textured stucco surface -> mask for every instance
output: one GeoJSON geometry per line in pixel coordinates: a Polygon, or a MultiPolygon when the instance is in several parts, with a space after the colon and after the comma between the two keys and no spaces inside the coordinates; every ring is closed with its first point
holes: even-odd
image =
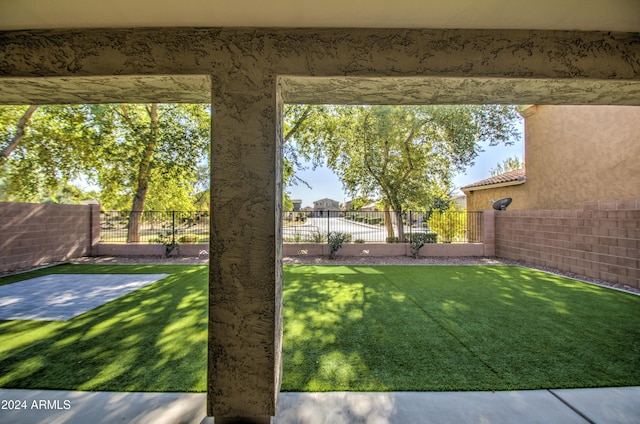
{"type": "Polygon", "coordinates": [[[208,412],[221,417],[274,415],[280,370],[281,307],[280,138],[281,102],[316,102],[435,103],[478,102],[523,103],[520,99],[554,103],[591,103],[640,104],[640,33],[482,30],[284,29],[157,28],[150,29],[39,31],[0,32],[0,104],[85,101],[139,101],[141,89],[146,91],[144,98],[163,100],[180,91],[180,101],[204,101],[208,85],[182,85],[182,76],[210,76],[212,111],[212,200],[208,412]],[[87,79],[107,77],[108,83],[84,89],[87,79]],[[154,83],[141,88],[141,77],[158,77],[154,83]],[[72,80],[78,77],[79,87],[74,89],[72,80]],[[312,81],[307,77],[325,77],[312,81]]]}
{"type": "Polygon", "coordinates": [[[610,106],[537,106],[535,113],[525,119],[527,173],[528,199],[529,209],[580,209],[586,201],[627,200],[640,200],[640,107],[610,106]]]}
{"type": "MultiPolygon", "coordinates": [[[[124,77],[180,75],[209,75],[217,69],[229,66],[243,69],[255,79],[283,77],[283,98],[291,102],[360,102],[381,103],[430,102],[435,103],[476,102],[637,104],[640,80],[639,33],[575,32],[559,31],[347,29],[182,29],[148,29],[0,32],[0,77],[14,77],[0,80],[1,103],[16,103],[46,98],[50,102],[75,102],[78,97],[34,81],[34,77],[58,77],[119,76],[111,82],[111,87],[125,100],[139,97],[138,87],[124,77]],[[324,77],[317,80],[308,77],[324,77]]],[[[167,77],[164,87],[155,87],[160,97],[179,88],[185,100],[193,87],[180,87],[180,82],[167,77]]],[[[193,101],[202,101],[202,91],[195,90],[193,101]]],[[[96,89],[97,102],[106,96],[96,89]]],[[[91,101],[85,93],[82,98],[91,101]]]]}
{"type": "Polygon", "coordinates": [[[511,197],[513,201],[508,210],[581,209],[584,203],[589,201],[634,200],[640,199],[640,114],[640,107],[634,106],[554,105],[538,105],[530,109],[525,119],[525,156],[527,167],[525,184],[514,186],[476,190],[466,189],[468,210],[483,210],[490,206],[490,200],[511,197]]]}
{"type": "Polygon", "coordinates": [[[210,103],[211,97],[210,75],[135,75],[128,76],[55,77],[45,78],[13,78],[3,79],[0,84],[3,104],[22,104],[29,103],[42,104],[60,102],[66,103],[89,104],[119,103],[125,100],[131,103],[150,103],[154,102],[171,103],[210,103]]]}

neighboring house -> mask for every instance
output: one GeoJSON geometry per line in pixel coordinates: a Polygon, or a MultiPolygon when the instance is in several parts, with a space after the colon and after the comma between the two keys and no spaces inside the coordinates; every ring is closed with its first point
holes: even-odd
{"type": "Polygon", "coordinates": [[[293,204],[293,212],[300,212],[301,210],[301,208],[302,200],[301,200],[295,199],[297,200],[291,200],[291,201],[293,204]]]}
{"type": "Polygon", "coordinates": [[[461,188],[467,197],[467,211],[491,209],[490,200],[510,197],[514,200],[508,209],[582,209],[584,201],[633,200],[640,198],[640,143],[638,137],[640,133],[640,107],[628,106],[595,106],[535,105],[524,108],[520,113],[525,119],[525,154],[526,170],[514,171],[480,181],[461,188]]]}
{"type": "Polygon", "coordinates": [[[360,208],[361,211],[367,211],[371,212],[378,211],[377,204],[377,202],[372,202],[370,203],[365,205],[360,208]]]}
{"type": "MultiPolygon", "coordinates": [[[[518,205],[524,196],[519,195],[523,189],[522,185],[526,182],[526,171],[524,167],[523,169],[508,172],[491,177],[463,187],[460,189],[466,194],[466,208],[471,211],[480,210],[491,209],[493,201],[508,197],[518,200],[513,205],[514,210],[518,205]]],[[[513,209],[510,204],[509,209],[513,209]]]]}
{"type": "Polygon", "coordinates": [[[451,204],[457,208],[462,210],[466,209],[467,203],[467,199],[465,195],[460,195],[458,196],[454,196],[450,198],[451,202],[451,204]]]}
{"type": "Polygon", "coordinates": [[[323,213],[326,211],[335,211],[340,210],[340,204],[336,201],[328,198],[324,198],[313,202],[314,204],[313,209],[315,217],[322,216],[327,216],[323,213]]]}

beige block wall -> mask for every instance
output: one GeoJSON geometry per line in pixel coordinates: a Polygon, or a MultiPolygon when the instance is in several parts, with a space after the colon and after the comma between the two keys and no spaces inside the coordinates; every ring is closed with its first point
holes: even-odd
{"type": "Polygon", "coordinates": [[[0,271],[8,271],[24,269],[49,263],[63,261],[77,257],[95,254],[99,237],[100,221],[98,205],[70,205],[48,204],[13,203],[0,202],[0,271]]]}
{"type": "Polygon", "coordinates": [[[550,267],[588,277],[630,286],[640,288],[640,200],[626,200],[628,201],[587,202],[581,210],[547,210],[525,211],[512,210],[496,212],[495,224],[496,230],[496,255],[504,258],[518,260],[537,265],[550,267]]]}

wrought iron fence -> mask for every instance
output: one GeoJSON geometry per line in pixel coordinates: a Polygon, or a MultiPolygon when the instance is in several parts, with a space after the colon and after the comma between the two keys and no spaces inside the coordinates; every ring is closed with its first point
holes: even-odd
{"type": "MultiPolygon", "coordinates": [[[[144,211],[135,214],[141,214],[138,234],[140,243],[161,243],[165,241],[181,243],[209,243],[209,213],[205,211],[192,212],[180,211],[144,211]]],[[[131,211],[109,211],[101,213],[101,243],[127,243],[128,237],[129,221],[131,217],[131,211]]]]}
{"type": "Polygon", "coordinates": [[[482,212],[450,211],[429,211],[425,212],[407,211],[398,212],[370,211],[315,211],[311,212],[291,212],[285,213],[284,220],[283,238],[285,243],[326,243],[331,232],[339,232],[349,234],[351,243],[387,243],[410,242],[414,234],[423,233],[429,233],[434,234],[433,238],[440,243],[477,243],[482,242],[482,212]]]}
{"type": "MultiPolygon", "coordinates": [[[[410,242],[414,234],[425,233],[433,234],[432,238],[439,243],[475,243],[482,242],[482,212],[450,211],[429,211],[425,212],[407,211],[398,212],[370,211],[316,211],[312,212],[287,212],[283,214],[283,238],[285,243],[327,243],[330,232],[339,232],[348,234],[351,243],[395,243],[410,242]]],[[[181,243],[209,243],[209,213],[205,211],[194,212],[174,211],[149,211],[142,213],[139,229],[139,243],[162,243],[166,241],[181,243]]],[[[101,243],[127,243],[131,211],[111,211],[101,213],[101,243]]]]}

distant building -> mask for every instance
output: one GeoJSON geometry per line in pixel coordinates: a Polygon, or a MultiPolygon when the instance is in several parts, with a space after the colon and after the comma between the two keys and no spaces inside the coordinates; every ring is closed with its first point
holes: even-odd
{"type": "Polygon", "coordinates": [[[462,210],[466,209],[467,205],[467,199],[466,195],[457,195],[459,196],[454,196],[450,199],[452,204],[456,206],[456,208],[462,209],[462,210]]]}
{"type": "Polygon", "coordinates": [[[313,215],[316,217],[322,216],[326,216],[325,211],[336,211],[340,210],[340,206],[339,202],[332,199],[325,198],[312,202],[314,203],[313,210],[314,211],[313,215]]]}
{"type": "Polygon", "coordinates": [[[365,205],[360,208],[361,211],[376,211],[378,210],[377,206],[377,202],[372,202],[365,205]]]}
{"type": "Polygon", "coordinates": [[[301,211],[302,200],[297,199],[295,200],[291,200],[291,201],[293,204],[293,212],[297,212],[301,211]]]}

